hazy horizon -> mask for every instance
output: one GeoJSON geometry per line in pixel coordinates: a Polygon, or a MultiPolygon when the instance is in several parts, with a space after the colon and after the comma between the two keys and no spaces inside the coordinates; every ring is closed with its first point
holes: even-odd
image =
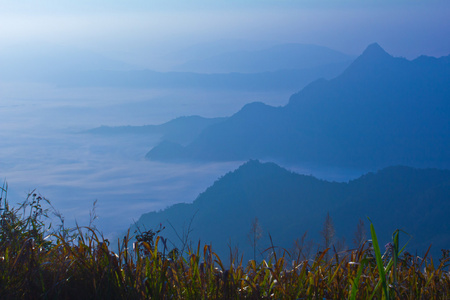
{"type": "Polygon", "coordinates": [[[392,55],[412,59],[420,55],[441,56],[450,54],[450,41],[444,37],[450,35],[450,23],[448,19],[450,4],[446,0],[425,1],[357,1],[353,0],[339,1],[308,0],[298,1],[218,1],[212,2],[196,0],[185,4],[178,1],[134,1],[123,3],[119,1],[62,1],[55,3],[48,1],[23,1],[19,3],[11,1],[0,1],[0,15],[3,25],[0,29],[0,48],[10,47],[14,45],[53,44],[90,51],[140,67],[167,70],[175,63],[175,57],[195,45],[210,45],[221,41],[230,49],[248,49],[284,43],[316,44],[354,55],[360,54],[369,43],[377,42],[392,55]]]}
{"type": "MultiPolygon", "coordinates": [[[[53,68],[67,69],[69,73],[90,68],[127,70],[146,69],[169,71],[186,62],[235,51],[253,51],[265,49],[275,45],[296,43],[322,46],[354,56],[360,55],[369,44],[377,41],[389,54],[413,59],[421,55],[441,57],[450,53],[450,2],[446,0],[358,1],[307,0],[219,1],[196,0],[187,2],[177,1],[103,1],[20,1],[0,0],[0,101],[2,146],[0,150],[0,177],[9,183],[12,197],[23,199],[27,192],[36,188],[70,219],[85,220],[94,200],[98,199],[100,221],[106,232],[119,231],[148,210],[157,210],[179,201],[191,201],[221,175],[236,168],[242,161],[219,163],[177,165],[151,162],[144,159],[146,152],[157,143],[159,137],[99,137],[82,135],[81,131],[102,125],[110,126],[160,124],[180,116],[199,115],[206,117],[230,116],[247,103],[258,101],[275,106],[287,105],[290,95],[303,87],[281,90],[261,91],[112,87],[62,87],[53,82],[36,82],[21,76],[27,75],[29,66],[38,76],[53,68]],[[17,72],[17,78],[1,80],[3,68],[7,74],[17,72]],[[16,60],[23,70],[10,70],[7,63],[16,60]],[[128,205],[124,211],[119,206],[127,201],[128,205]],[[119,222],[115,213],[123,217],[119,222]],[[87,57],[80,62],[77,57],[87,57]]],[[[361,175],[366,170],[346,170],[323,166],[284,166],[329,180],[346,180],[361,175]]]]}

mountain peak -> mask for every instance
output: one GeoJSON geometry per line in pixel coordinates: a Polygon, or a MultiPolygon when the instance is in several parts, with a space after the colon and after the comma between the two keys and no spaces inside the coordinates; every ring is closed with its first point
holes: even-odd
{"type": "Polygon", "coordinates": [[[388,53],[377,43],[374,43],[369,45],[359,57],[344,71],[342,75],[347,76],[355,76],[358,78],[367,73],[369,69],[371,70],[378,69],[382,68],[383,69],[387,66],[392,68],[392,61],[393,57],[388,53]]]}
{"type": "Polygon", "coordinates": [[[365,58],[369,57],[373,59],[386,58],[388,58],[393,57],[385,51],[378,43],[372,43],[366,48],[360,57],[365,57],[365,58]]]}

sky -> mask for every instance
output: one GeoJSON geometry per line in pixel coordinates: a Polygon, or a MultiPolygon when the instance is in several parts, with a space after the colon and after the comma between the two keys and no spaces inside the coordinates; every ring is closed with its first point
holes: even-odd
{"type": "Polygon", "coordinates": [[[450,54],[450,18],[450,1],[446,0],[341,0],[258,0],[239,1],[235,0],[221,1],[194,0],[190,1],[158,0],[108,1],[104,0],[58,1],[43,0],[39,1],[26,0],[22,1],[0,0],[0,47],[30,43],[51,43],[93,51],[106,55],[111,58],[146,67],[163,68],[162,57],[168,53],[198,44],[213,43],[220,40],[228,40],[243,44],[262,41],[273,44],[282,43],[301,43],[322,45],[354,55],[360,54],[369,43],[377,42],[391,54],[411,59],[423,54],[434,56],[441,56],[450,54]]]}
{"type": "MultiPolygon", "coordinates": [[[[168,70],[177,64],[176,58],[217,52],[233,49],[252,49],[283,43],[317,44],[357,56],[371,43],[377,42],[389,53],[411,59],[423,54],[437,56],[450,55],[450,0],[188,0],[76,0],[0,0],[0,69],[3,61],[17,50],[40,54],[36,49],[44,45],[57,45],[56,49],[77,49],[94,52],[109,58],[144,68],[168,70]]],[[[216,94],[180,91],[159,95],[160,91],[101,89],[61,89],[53,86],[0,82],[1,137],[4,144],[0,148],[0,178],[5,178],[19,197],[35,187],[68,215],[84,216],[94,200],[99,199],[99,212],[114,230],[128,225],[142,213],[161,208],[177,201],[191,201],[220,175],[237,167],[238,163],[183,167],[151,163],[144,160],[145,154],[155,143],[139,138],[119,140],[74,135],[71,130],[102,125],[129,125],[158,124],[181,115],[226,116],[235,112],[246,103],[259,100],[272,105],[284,105],[288,100],[288,95],[227,93],[221,91],[216,94]],[[119,223],[115,214],[118,205],[126,200],[130,203],[128,211],[121,211],[123,220],[119,223]]],[[[343,170],[306,170],[301,166],[295,170],[334,180],[342,179],[343,170]]],[[[351,170],[345,180],[363,172],[351,170]]]]}

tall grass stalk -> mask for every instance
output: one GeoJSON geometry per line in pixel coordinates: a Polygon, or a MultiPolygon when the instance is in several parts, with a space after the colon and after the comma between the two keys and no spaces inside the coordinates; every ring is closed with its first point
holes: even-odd
{"type": "MultiPolygon", "coordinates": [[[[393,233],[393,249],[389,261],[384,265],[389,256],[388,252],[382,255],[373,225],[371,227],[373,249],[367,242],[355,249],[325,257],[330,249],[317,253],[314,259],[307,259],[296,253],[270,251],[265,258],[258,262],[254,260],[244,262],[243,257],[230,250],[230,256],[226,263],[215,253],[210,245],[197,244],[182,253],[167,250],[167,240],[157,235],[154,240],[136,239],[129,232],[118,243],[118,251],[112,251],[109,243],[95,227],[87,226],[68,229],[58,226],[54,229],[44,225],[47,214],[45,206],[47,202],[33,193],[20,210],[9,206],[3,197],[0,215],[0,299],[369,299],[395,298],[406,299],[450,299],[450,282],[448,270],[449,258],[446,251],[438,263],[431,258],[414,256],[399,249],[399,230],[393,233]]],[[[154,235],[140,235],[150,237],[154,235]]]]}

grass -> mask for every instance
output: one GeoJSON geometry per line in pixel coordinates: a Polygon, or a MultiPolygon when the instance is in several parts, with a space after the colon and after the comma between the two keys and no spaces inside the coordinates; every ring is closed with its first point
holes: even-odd
{"type": "Polygon", "coordinates": [[[355,248],[338,254],[332,247],[316,254],[315,259],[306,259],[301,253],[291,254],[286,251],[279,252],[269,249],[267,259],[257,262],[253,260],[246,262],[231,251],[226,261],[218,256],[209,245],[198,244],[184,253],[168,250],[166,240],[153,231],[140,233],[137,240],[129,234],[117,243],[117,252],[95,227],[91,226],[66,229],[63,223],[57,226],[46,226],[50,205],[45,199],[32,193],[24,203],[17,208],[10,207],[6,199],[6,187],[2,191],[0,228],[0,299],[371,299],[450,299],[450,280],[448,270],[449,259],[448,252],[444,251],[441,259],[435,262],[432,258],[413,256],[399,248],[399,230],[394,233],[392,243],[384,253],[380,249],[373,224],[371,230],[372,239],[355,248]]]}

